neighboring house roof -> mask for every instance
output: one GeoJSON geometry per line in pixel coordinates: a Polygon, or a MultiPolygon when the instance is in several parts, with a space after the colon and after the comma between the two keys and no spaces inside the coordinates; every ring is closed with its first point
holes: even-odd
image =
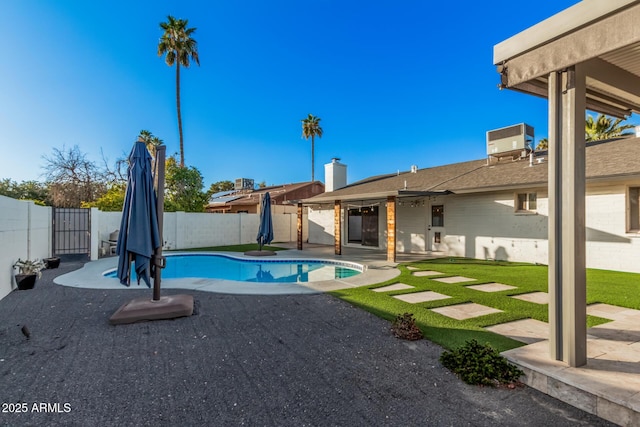
{"type": "MultiPolygon", "coordinates": [[[[482,192],[505,189],[546,186],[548,179],[548,159],[546,151],[536,153],[531,166],[529,157],[516,160],[489,161],[484,159],[421,169],[415,173],[405,172],[366,179],[337,190],[306,199],[305,203],[331,202],[335,200],[353,200],[383,198],[389,196],[411,196],[435,194],[482,192]]],[[[612,179],[628,177],[640,177],[640,139],[636,137],[587,143],[586,150],[586,171],[587,181],[599,179],[612,179]]]]}
{"type": "Polygon", "coordinates": [[[261,204],[262,196],[267,192],[269,192],[273,204],[288,204],[297,202],[302,198],[309,197],[315,194],[321,194],[324,190],[324,185],[318,181],[313,181],[271,186],[252,190],[239,190],[236,192],[221,192],[219,197],[212,196],[210,203],[206,206],[213,209],[228,206],[246,206],[261,204]]]}

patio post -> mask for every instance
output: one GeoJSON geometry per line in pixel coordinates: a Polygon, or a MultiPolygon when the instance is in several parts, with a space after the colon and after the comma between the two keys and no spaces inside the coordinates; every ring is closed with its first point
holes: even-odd
{"type": "Polygon", "coordinates": [[[297,249],[302,251],[303,247],[303,207],[302,203],[299,202],[297,205],[297,249]]]}
{"type": "Polygon", "coordinates": [[[386,205],[387,209],[387,261],[396,263],[396,196],[388,196],[386,205]]]}
{"type": "Polygon", "coordinates": [[[341,255],[341,233],[342,225],[341,204],[341,200],[335,200],[334,203],[334,246],[336,255],[341,255]]]}
{"type": "Polygon", "coordinates": [[[549,268],[548,276],[549,298],[550,355],[553,359],[563,361],[573,368],[587,364],[586,311],[586,264],[585,177],[585,138],[584,125],[586,106],[586,78],[583,64],[578,64],[559,72],[552,72],[549,76],[548,94],[549,98],[549,268]]]}

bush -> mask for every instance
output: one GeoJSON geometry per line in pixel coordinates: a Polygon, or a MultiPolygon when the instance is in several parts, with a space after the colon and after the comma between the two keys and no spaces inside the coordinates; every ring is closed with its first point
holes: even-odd
{"type": "Polygon", "coordinates": [[[410,340],[418,340],[423,338],[423,335],[421,331],[417,326],[413,317],[412,313],[406,313],[402,314],[399,314],[396,318],[392,323],[391,330],[395,337],[410,340]]]}
{"type": "Polygon", "coordinates": [[[523,375],[523,371],[510,363],[494,349],[487,345],[481,345],[476,340],[466,341],[465,345],[451,352],[446,351],[441,355],[440,360],[443,365],[461,378],[464,382],[474,385],[486,385],[490,386],[505,385],[513,386],[519,383],[519,378],[523,375]]]}

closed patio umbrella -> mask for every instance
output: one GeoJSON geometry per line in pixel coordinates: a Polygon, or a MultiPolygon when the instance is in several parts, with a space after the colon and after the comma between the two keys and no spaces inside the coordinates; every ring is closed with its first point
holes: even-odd
{"type": "Polygon", "coordinates": [[[263,198],[261,206],[260,224],[257,237],[257,241],[259,245],[259,250],[262,251],[262,246],[270,243],[273,239],[273,229],[271,209],[271,201],[269,192],[266,192],[263,198]]]}
{"type": "Polygon", "coordinates": [[[128,286],[131,274],[129,260],[134,259],[138,280],[143,279],[150,288],[150,275],[154,277],[153,298],[139,297],[124,304],[110,317],[110,323],[114,325],[131,323],[139,321],[170,319],[192,315],[194,304],[193,296],[184,294],[165,296],[160,295],[162,269],[165,263],[165,259],[162,254],[162,231],[164,211],[163,206],[164,197],[165,145],[157,146],[156,158],[157,196],[154,188],[151,167],[151,158],[143,142],[139,140],[135,145],[130,156],[129,176],[119,237],[116,250],[119,256],[118,269],[118,277],[122,283],[128,286]]]}
{"type": "Polygon", "coordinates": [[[151,157],[143,142],[136,141],[129,157],[128,180],[116,251],[119,257],[117,275],[122,284],[129,286],[131,275],[130,266],[130,260],[135,261],[135,269],[139,285],[141,278],[150,287],[151,258],[155,249],[161,245],[158,224],[158,219],[156,201],[156,194],[154,189],[152,172],[151,157]]]}

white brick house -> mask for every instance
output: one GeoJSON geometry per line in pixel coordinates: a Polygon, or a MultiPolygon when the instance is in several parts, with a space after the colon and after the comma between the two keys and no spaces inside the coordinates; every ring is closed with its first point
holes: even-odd
{"type": "MultiPolygon", "coordinates": [[[[439,253],[443,255],[541,263],[548,264],[548,219],[547,160],[544,151],[533,158],[492,162],[485,159],[384,176],[373,177],[306,200],[309,210],[309,243],[335,244],[335,207],[338,200],[340,211],[340,245],[363,247],[388,251],[392,245],[397,253],[439,253]],[[388,214],[390,207],[395,217],[395,238],[390,240],[388,214]]],[[[587,267],[640,273],[640,138],[627,138],[587,144],[587,188],[586,205],[587,267]]]]}

